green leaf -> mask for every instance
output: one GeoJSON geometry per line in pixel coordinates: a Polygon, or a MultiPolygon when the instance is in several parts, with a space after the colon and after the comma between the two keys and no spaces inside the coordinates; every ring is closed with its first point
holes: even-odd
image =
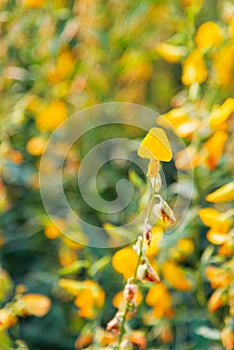
{"type": "Polygon", "coordinates": [[[111,257],[107,255],[105,256],[104,256],[100,259],[98,260],[93,264],[92,265],[89,269],[89,272],[91,276],[97,275],[96,274],[96,273],[101,271],[110,263],[111,257]]]}
{"type": "Polygon", "coordinates": [[[86,260],[82,261],[78,261],[80,260],[74,262],[68,266],[58,269],[59,270],[57,272],[61,275],[65,275],[72,274],[78,272],[83,268],[87,268],[89,265],[89,264],[86,260]]]}

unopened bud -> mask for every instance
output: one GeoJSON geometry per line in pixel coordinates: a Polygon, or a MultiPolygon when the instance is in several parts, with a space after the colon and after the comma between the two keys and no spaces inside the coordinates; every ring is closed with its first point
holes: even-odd
{"type": "Polygon", "coordinates": [[[114,333],[118,333],[119,329],[121,323],[122,315],[121,313],[117,312],[113,318],[113,319],[108,322],[106,328],[107,330],[112,332],[114,333]]]}
{"type": "Polygon", "coordinates": [[[160,283],[160,279],[157,273],[156,272],[149,264],[145,263],[146,264],[141,265],[138,267],[137,276],[139,280],[143,281],[147,281],[156,283],[160,283]]]}
{"type": "Polygon", "coordinates": [[[161,215],[164,222],[169,222],[167,223],[174,224],[176,221],[176,219],[172,210],[167,203],[167,202],[164,201],[164,203],[161,211],[161,215]]]}
{"type": "Polygon", "coordinates": [[[144,238],[148,246],[150,247],[151,242],[152,238],[152,228],[151,226],[147,224],[146,227],[146,229],[144,233],[144,238]]]}
{"type": "Polygon", "coordinates": [[[125,287],[124,290],[123,295],[125,300],[129,302],[133,302],[138,288],[139,287],[135,284],[133,284],[128,282],[125,287]]]}

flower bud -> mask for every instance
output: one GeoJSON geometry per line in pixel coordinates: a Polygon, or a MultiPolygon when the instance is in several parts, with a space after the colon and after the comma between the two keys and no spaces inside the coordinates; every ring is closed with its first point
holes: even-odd
{"type": "Polygon", "coordinates": [[[123,294],[124,298],[127,302],[133,302],[134,300],[134,298],[136,294],[138,287],[136,284],[129,283],[129,280],[124,289],[124,290],[123,294]]]}
{"type": "Polygon", "coordinates": [[[138,267],[137,274],[138,279],[142,281],[147,281],[156,283],[160,283],[160,279],[158,275],[154,269],[147,263],[144,263],[138,267]]]}

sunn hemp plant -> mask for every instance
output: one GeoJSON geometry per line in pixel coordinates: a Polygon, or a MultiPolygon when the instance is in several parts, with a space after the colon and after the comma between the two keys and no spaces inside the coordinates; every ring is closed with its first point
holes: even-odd
{"type": "Polygon", "coordinates": [[[158,284],[160,283],[160,278],[155,270],[151,265],[146,255],[144,244],[145,243],[150,247],[152,243],[152,234],[153,224],[156,218],[160,218],[166,223],[172,224],[176,222],[174,214],[172,210],[168,204],[159,193],[162,181],[159,171],[160,165],[160,161],[169,162],[172,158],[172,153],[169,141],[164,131],[160,128],[152,128],[147,134],[143,140],[138,150],[138,154],[140,157],[149,159],[147,175],[151,190],[147,205],[148,209],[144,224],[144,231],[139,236],[132,248],[138,256],[134,270],[134,274],[128,279],[123,292],[124,305],[118,310],[113,319],[108,322],[106,330],[111,331],[117,335],[117,344],[112,346],[116,349],[125,349],[130,344],[129,335],[130,335],[129,328],[127,321],[137,313],[137,303],[136,299],[138,288],[138,283],[147,281],[158,284]],[[155,204],[155,200],[158,200],[157,204],[155,204]]]}

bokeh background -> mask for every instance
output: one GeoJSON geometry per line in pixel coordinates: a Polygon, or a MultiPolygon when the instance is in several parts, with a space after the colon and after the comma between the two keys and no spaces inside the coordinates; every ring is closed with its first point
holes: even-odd
{"type": "MultiPolygon", "coordinates": [[[[138,315],[131,321],[133,349],[185,350],[190,349],[231,350],[233,345],[234,310],[233,299],[233,226],[232,195],[213,201],[206,201],[207,194],[228,183],[233,194],[233,111],[234,27],[234,2],[224,0],[117,0],[53,0],[0,0],[0,7],[0,210],[0,350],[19,349],[23,350],[91,349],[112,348],[113,335],[105,332],[105,325],[113,316],[121,301],[120,295],[115,296],[123,288],[125,279],[131,276],[132,268],[128,263],[135,258],[129,247],[117,249],[95,249],[78,243],[85,232],[73,232],[74,240],[64,236],[48,218],[42,204],[39,186],[39,164],[48,138],[60,123],[77,111],[93,105],[112,101],[137,103],[156,110],[167,118],[174,133],[183,139],[188,148],[194,175],[194,189],[193,198],[182,227],[171,235],[163,235],[163,225],[156,227],[153,247],[147,254],[164,281],[160,289],[149,284],[140,288],[138,315]]],[[[132,181],[136,194],[124,217],[116,217],[111,221],[100,212],[93,210],[82,201],[76,188],[76,176],[82,159],[91,146],[103,140],[120,135],[139,140],[144,134],[143,130],[113,127],[89,133],[70,149],[64,164],[65,190],[72,204],[85,219],[102,224],[108,236],[108,228],[118,225],[138,211],[146,189],[146,178],[139,168],[129,163],[108,163],[103,167],[99,181],[102,197],[110,201],[116,197],[115,184],[119,179],[127,178],[132,181]]],[[[181,151],[167,171],[169,184],[176,183],[175,166],[183,172],[183,195],[192,186],[190,168],[185,156],[181,151]]]]}

